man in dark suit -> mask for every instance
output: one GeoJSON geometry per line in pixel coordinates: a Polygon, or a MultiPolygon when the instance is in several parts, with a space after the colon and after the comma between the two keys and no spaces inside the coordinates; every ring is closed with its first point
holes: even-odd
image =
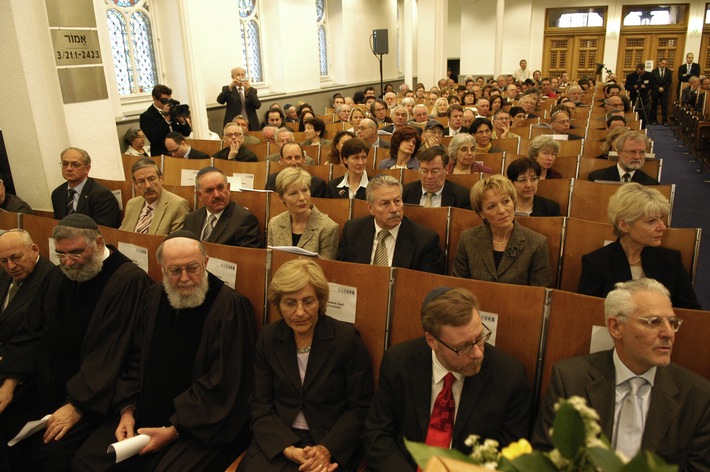
{"type": "Polygon", "coordinates": [[[617,165],[597,170],[590,173],[587,180],[594,181],[637,182],[643,185],[658,185],[659,181],[640,170],[645,162],[645,154],[648,144],[647,138],[642,132],[636,131],[628,131],[620,136],[617,141],[617,146],[619,159],[617,165]]]}
{"type": "Polygon", "coordinates": [[[541,447],[552,446],[548,433],[554,418],[554,405],[560,397],[582,396],[599,415],[602,432],[611,440],[613,447],[631,459],[640,449],[652,451],[668,462],[679,465],[679,470],[710,470],[710,381],[670,362],[675,333],[682,323],[673,312],[668,291],[662,284],[652,279],[639,279],[621,283],[606,296],[605,307],[606,325],[614,343],[614,349],[560,361],[554,366],[550,386],[539,414],[533,438],[534,445],[541,447]]]}
{"type": "Polygon", "coordinates": [[[686,56],[686,63],[680,66],[678,70],[678,77],[679,81],[678,86],[678,91],[677,95],[679,95],[680,88],[682,83],[688,82],[691,77],[699,77],[701,72],[699,64],[693,62],[694,58],[694,54],[689,52],[686,56]]]}
{"type": "Polygon", "coordinates": [[[56,188],[51,195],[55,219],[60,220],[70,214],[76,213],[88,215],[99,225],[118,228],[121,222],[121,214],[117,200],[110,190],[88,177],[91,166],[91,158],[85,150],[78,148],[71,147],[64,150],[61,154],[62,175],[67,182],[56,188]]]}
{"type": "Polygon", "coordinates": [[[257,248],[262,246],[262,237],[257,218],[245,208],[235,203],[230,200],[230,185],[223,171],[215,167],[205,167],[199,171],[195,179],[196,191],[198,197],[203,206],[187,215],[185,219],[184,229],[190,231],[199,236],[201,241],[226,245],[257,248]]]}
{"type": "Polygon", "coordinates": [[[31,301],[46,285],[46,281],[52,272],[59,276],[59,269],[46,259],[40,256],[38,247],[26,231],[18,229],[12,229],[0,235],[0,263],[5,271],[0,271],[0,347],[12,338],[24,320],[31,301]]]}
{"type": "Polygon", "coordinates": [[[451,104],[447,110],[447,116],[449,119],[449,126],[444,129],[444,136],[454,136],[459,133],[467,133],[468,129],[463,124],[464,111],[461,105],[457,104],[451,104]]]}
{"type": "Polygon", "coordinates": [[[434,146],[421,153],[418,157],[420,165],[419,172],[421,177],[419,181],[412,182],[403,186],[403,203],[432,207],[442,207],[451,206],[470,210],[469,190],[462,186],[446,180],[448,159],[446,149],[441,146],[434,146]]]}
{"type": "Polygon", "coordinates": [[[657,113],[659,102],[661,106],[662,120],[662,124],[667,124],[667,106],[670,94],[670,89],[672,82],[672,74],[671,70],[667,68],[668,62],[666,58],[662,58],[659,62],[659,66],[652,71],[653,87],[651,91],[652,97],[652,103],[650,115],[651,123],[656,125],[657,119],[657,113]]]}
{"type": "MultiPolygon", "coordinates": [[[[290,141],[280,146],[278,163],[284,166],[302,168],[307,162],[308,157],[304,155],[302,147],[297,143],[290,141]]],[[[324,180],[312,174],[310,189],[312,197],[322,198],[326,198],[326,184],[324,180]]],[[[264,188],[267,190],[276,191],[275,182],[279,172],[271,173],[268,177],[264,188]]]]}
{"type": "Polygon", "coordinates": [[[170,103],[172,92],[170,88],[164,85],[158,84],[153,88],[152,92],[153,104],[144,112],[140,116],[140,127],[150,142],[151,155],[156,156],[168,154],[165,148],[165,139],[168,133],[172,131],[178,132],[185,136],[189,136],[192,130],[190,124],[186,121],[184,117],[173,117],[171,111],[173,107],[170,103]]]}
{"type": "Polygon", "coordinates": [[[188,159],[210,159],[209,155],[188,145],[185,138],[182,134],[175,132],[171,132],[166,135],[165,142],[166,154],[179,158],[188,159]]]}
{"type": "Polygon", "coordinates": [[[653,87],[653,78],[651,73],[645,71],[645,63],[638,63],[634,72],[627,75],[625,85],[625,89],[629,92],[631,103],[635,106],[635,110],[643,120],[644,124],[649,122],[650,110],[650,93],[653,87]],[[637,98],[639,99],[642,106],[638,106],[637,98]]]}
{"type": "Polygon", "coordinates": [[[246,70],[241,67],[235,67],[231,72],[232,82],[228,85],[223,87],[221,92],[216,99],[219,104],[226,104],[225,115],[223,125],[231,122],[234,117],[238,115],[243,115],[248,117],[249,127],[253,130],[257,130],[261,129],[258,116],[256,110],[260,109],[261,103],[257,94],[257,90],[251,86],[246,77],[246,70]]]}
{"type": "Polygon", "coordinates": [[[440,287],[431,291],[425,299],[421,311],[424,336],[397,345],[386,350],[381,366],[378,386],[366,418],[363,436],[369,470],[375,471],[415,471],[416,465],[404,445],[402,438],[470,453],[464,442],[470,433],[499,441],[502,446],[527,436],[530,416],[530,389],[524,367],[518,360],[486,343],[492,333],[481,321],[476,297],[468,289],[440,287]]]}
{"type": "Polygon", "coordinates": [[[443,274],[443,254],[439,244],[439,235],[430,229],[412,222],[403,216],[402,187],[398,180],[384,173],[369,180],[366,195],[368,209],[372,215],[347,221],[343,229],[337,260],[358,263],[399,267],[435,273],[443,274]]]}

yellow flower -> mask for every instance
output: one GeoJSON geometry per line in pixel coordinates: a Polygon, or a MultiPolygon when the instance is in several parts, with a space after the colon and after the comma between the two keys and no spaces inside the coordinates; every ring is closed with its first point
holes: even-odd
{"type": "Polygon", "coordinates": [[[513,460],[518,457],[522,455],[532,453],[532,447],[529,442],[525,439],[521,439],[518,441],[510,444],[501,451],[503,457],[509,460],[513,460]]]}

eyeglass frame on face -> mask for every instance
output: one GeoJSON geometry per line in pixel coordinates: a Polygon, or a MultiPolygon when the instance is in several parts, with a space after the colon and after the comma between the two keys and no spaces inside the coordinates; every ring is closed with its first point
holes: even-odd
{"type": "Polygon", "coordinates": [[[82,259],[86,251],[91,245],[87,245],[84,249],[78,252],[74,251],[66,253],[55,251],[55,256],[61,261],[65,260],[68,258],[73,260],[78,261],[82,259]]]}
{"type": "Polygon", "coordinates": [[[474,342],[468,343],[457,349],[453,348],[443,341],[438,337],[430,333],[429,334],[435,339],[458,356],[465,355],[471,352],[474,346],[478,346],[479,350],[483,350],[485,343],[489,340],[492,335],[492,331],[483,323],[482,324],[485,333],[480,336],[474,342]]]}
{"type": "Polygon", "coordinates": [[[532,183],[539,182],[540,179],[538,175],[534,175],[529,178],[522,178],[520,177],[516,178],[515,182],[522,184],[528,183],[528,182],[532,183]]]}
{"type": "Polygon", "coordinates": [[[633,317],[619,314],[616,318],[622,318],[641,321],[644,328],[657,331],[661,329],[661,320],[667,321],[673,332],[677,333],[681,326],[683,322],[683,320],[677,317],[664,317],[660,316],[642,317],[633,317]]]}
{"type": "Polygon", "coordinates": [[[646,151],[647,150],[629,150],[621,149],[623,150],[618,150],[617,153],[621,153],[622,152],[627,153],[630,155],[645,157],[646,151]]]}
{"type": "Polygon", "coordinates": [[[242,133],[234,132],[236,133],[225,133],[224,136],[225,138],[229,138],[230,139],[234,137],[242,137],[245,135],[242,133]]]}
{"type": "Polygon", "coordinates": [[[67,168],[78,169],[86,165],[82,162],[74,161],[76,162],[73,162],[63,161],[59,163],[62,168],[67,168]]]}
{"type": "Polygon", "coordinates": [[[160,177],[156,175],[151,175],[145,179],[141,179],[135,180],[134,181],[137,186],[143,186],[147,183],[154,184],[160,179],[160,177]]]}
{"type": "Polygon", "coordinates": [[[445,170],[442,168],[426,169],[419,167],[418,172],[422,175],[426,176],[426,175],[430,174],[433,176],[437,176],[443,172],[445,170]]]}
{"type": "Polygon", "coordinates": [[[289,298],[283,298],[278,302],[282,310],[286,310],[289,312],[295,312],[300,304],[304,310],[311,309],[319,303],[317,297],[308,297],[301,300],[297,300],[289,298]]]}
{"type": "Polygon", "coordinates": [[[197,275],[202,268],[202,263],[196,262],[181,267],[177,267],[173,266],[163,268],[163,271],[166,276],[172,279],[181,277],[183,272],[185,272],[189,275],[197,275]]]}

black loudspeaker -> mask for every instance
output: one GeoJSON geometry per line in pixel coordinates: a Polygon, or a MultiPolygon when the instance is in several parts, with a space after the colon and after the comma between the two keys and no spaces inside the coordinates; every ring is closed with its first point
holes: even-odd
{"type": "Polygon", "coordinates": [[[377,29],[373,31],[373,44],[374,54],[388,54],[388,29],[377,29]]]}

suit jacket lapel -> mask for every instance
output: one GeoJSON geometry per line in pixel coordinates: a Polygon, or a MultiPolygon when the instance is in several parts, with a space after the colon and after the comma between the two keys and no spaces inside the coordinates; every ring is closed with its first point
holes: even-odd
{"type": "Polygon", "coordinates": [[[233,202],[229,202],[216,224],[209,238],[209,242],[217,241],[225,230],[231,218],[233,211],[235,203],[233,202]]]}
{"type": "Polygon", "coordinates": [[[318,381],[320,377],[319,374],[325,363],[329,358],[333,348],[334,334],[332,320],[326,317],[320,317],[316,325],[312,343],[312,349],[308,360],[308,364],[303,386],[305,392],[313,383],[318,381]]]}
{"type": "Polygon", "coordinates": [[[167,208],[168,204],[168,200],[163,194],[154,212],[153,218],[149,230],[150,233],[154,234],[160,226],[162,220],[165,215],[167,208]]]}
{"type": "Polygon", "coordinates": [[[85,184],[79,197],[76,209],[76,213],[82,213],[87,204],[88,200],[88,195],[91,190],[93,186],[93,180],[87,177],[86,183],[85,184]]]}
{"type": "Polygon", "coordinates": [[[422,432],[421,437],[426,438],[431,412],[431,395],[432,367],[431,350],[424,340],[422,342],[423,346],[416,354],[412,356],[407,367],[409,376],[412,380],[412,391],[408,393],[413,400],[418,422],[422,432]]]}
{"type": "Polygon", "coordinates": [[[489,228],[486,225],[485,231],[478,232],[478,237],[473,241],[477,249],[483,260],[485,268],[496,281],[498,278],[498,273],[495,267],[495,263],[493,257],[492,235],[489,228]]]}
{"type": "Polygon", "coordinates": [[[372,250],[375,234],[374,217],[372,216],[367,217],[359,235],[355,235],[354,248],[353,254],[356,256],[356,260],[352,261],[366,264],[370,264],[371,260],[372,250]]]}
{"type": "Polygon", "coordinates": [[[393,256],[392,267],[398,267],[409,268],[411,265],[412,258],[416,245],[416,241],[413,240],[414,236],[412,233],[412,223],[404,216],[398,234],[393,256]]]}
{"type": "Polygon", "coordinates": [[[303,388],[301,380],[295,353],[296,346],[290,329],[282,319],[275,335],[276,342],[274,347],[275,355],[286,376],[300,392],[303,388]]]}
{"type": "MultiPolygon", "coordinates": [[[[523,231],[518,223],[514,221],[514,227],[510,237],[509,246],[513,245],[522,248],[522,252],[526,249],[525,245],[526,239],[523,231]]],[[[500,262],[497,270],[497,274],[502,274],[514,263],[515,257],[508,256],[508,247],[506,247],[504,254],[500,262]]],[[[521,254],[519,250],[517,254],[521,254]]]]}
{"type": "Polygon", "coordinates": [[[614,413],[615,405],[615,371],[613,361],[613,349],[604,353],[604,356],[599,357],[600,362],[592,362],[596,369],[589,370],[588,374],[592,380],[586,385],[586,389],[589,400],[589,405],[596,410],[600,417],[600,424],[602,431],[611,442],[613,434],[614,413]]]}
{"type": "Polygon", "coordinates": [[[423,194],[423,190],[421,184],[421,182],[419,182],[415,189],[412,193],[412,204],[417,204],[418,206],[421,201],[421,198],[423,194]]]}
{"type": "Polygon", "coordinates": [[[462,429],[469,426],[469,418],[478,404],[484,391],[491,373],[484,365],[480,372],[474,376],[465,378],[460,401],[455,421],[452,439],[452,443],[457,443],[459,435],[467,435],[471,432],[462,429]]]}
{"type": "Polygon", "coordinates": [[[317,229],[320,217],[319,216],[319,212],[315,206],[312,206],[312,213],[302,234],[296,247],[304,248],[307,243],[314,237],[317,236],[317,229]]]}
{"type": "Polygon", "coordinates": [[[659,448],[669,426],[674,422],[674,418],[678,415],[680,406],[678,399],[679,391],[677,386],[665,367],[658,367],[654,385],[652,389],[651,398],[642,443],[642,449],[656,450],[659,448]]]}

